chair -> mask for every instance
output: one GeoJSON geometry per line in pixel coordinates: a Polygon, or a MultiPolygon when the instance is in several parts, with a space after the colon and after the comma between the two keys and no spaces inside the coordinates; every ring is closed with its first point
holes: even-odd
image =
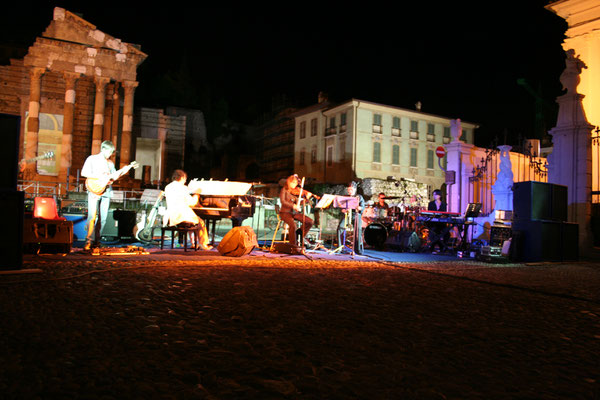
{"type": "Polygon", "coordinates": [[[184,241],[184,252],[188,251],[187,250],[187,241],[188,233],[193,233],[194,246],[194,250],[197,251],[199,247],[199,243],[200,225],[193,225],[189,223],[184,222],[177,225],[171,226],[165,226],[161,227],[161,251],[164,247],[164,242],[165,232],[171,232],[171,249],[174,249],[175,234],[176,232],[180,238],[183,233],[184,241]]]}
{"type": "Polygon", "coordinates": [[[33,217],[36,218],[51,220],[59,220],[63,221],[67,219],[58,215],[56,202],[54,198],[50,197],[34,197],[34,204],[33,217]]]}
{"type": "Polygon", "coordinates": [[[283,243],[287,242],[287,237],[289,228],[285,222],[280,218],[279,213],[280,207],[277,205],[275,205],[275,210],[277,218],[277,224],[274,232],[273,237],[271,242],[270,251],[273,251],[274,245],[276,243],[283,243]],[[283,232],[283,240],[277,241],[275,239],[279,230],[281,226],[281,225],[285,225],[283,232]]]}

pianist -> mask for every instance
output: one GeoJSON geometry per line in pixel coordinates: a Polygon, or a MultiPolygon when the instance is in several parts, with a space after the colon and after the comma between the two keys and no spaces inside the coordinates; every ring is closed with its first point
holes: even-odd
{"type": "Polygon", "coordinates": [[[199,225],[200,227],[198,239],[200,248],[204,250],[208,250],[212,247],[208,245],[209,240],[206,228],[203,220],[199,218],[191,207],[198,203],[198,195],[191,196],[186,184],[187,174],[182,170],[178,169],[173,172],[172,178],[172,182],[167,185],[165,189],[165,194],[167,206],[166,211],[169,226],[181,225],[199,225]]]}
{"type": "Polygon", "coordinates": [[[446,202],[443,201],[441,195],[441,190],[437,189],[433,191],[433,200],[429,202],[428,207],[428,211],[439,211],[446,212],[447,210],[447,206],[446,202]]]}

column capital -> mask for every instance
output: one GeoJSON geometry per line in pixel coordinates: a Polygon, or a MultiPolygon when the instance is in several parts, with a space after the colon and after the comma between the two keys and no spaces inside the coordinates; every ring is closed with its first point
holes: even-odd
{"type": "Polygon", "coordinates": [[[123,80],[121,83],[124,88],[127,89],[135,89],[139,84],[139,82],[135,81],[127,80],[123,80]]]}
{"type": "Polygon", "coordinates": [[[46,68],[34,67],[29,70],[29,73],[32,80],[35,79],[40,79],[42,75],[46,72],[46,68]]]}
{"type": "Polygon", "coordinates": [[[107,84],[110,82],[110,78],[104,77],[95,76],[94,79],[94,83],[95,81],[97,91],[104,91],[104,88],[105,90],[107,84]]]}

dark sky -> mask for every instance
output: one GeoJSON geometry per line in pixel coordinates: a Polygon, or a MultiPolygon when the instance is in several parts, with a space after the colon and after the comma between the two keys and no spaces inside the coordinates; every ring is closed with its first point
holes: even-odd
{"type": "Polygon", "coordinates": [[[126,42],[139,44],[149,56],[139,70],[140,86],[135,104],[145,104],[151,101],[142,97],[150,92],[157,79],[168,71],[177,74],[185,58],[193,80],[189,83],[201,92],[209,87],[211,95],[226,100],[230,119],[246,123],[259,113],[267,110],[273,95],[284,94],[299,107],[316,102],[318,91],[326,91],[334,102],[355,98],[411,109],[417,101],[421,101],[424,112],[480,123],[479,144],[485,146],[487,140],[508,130],[509,139],[520,134],[530,137],[535,125],[535,98],[516,82],[523,77],[536,89],[540,90],[550,107],[546,108],[546,129],[552,128],[555,119],[554,100],[561,92],[559,76],[564,66],[564,54],[561,45],[567,25],[563,20],[544,8],[545,0],[509,0],[501,2],[415,2],[421,5],[406,6],[400,1],[394,10],[387,2],[364,2],[353,6],[348,3],[329,5],[307,2],[273,8],[246,1],[242,6],[223,1],[219,6],[194,6],[174,0],[155,6],[134,6],[127,2],[58,1],[32,8],[26,3],[14,6],[14,14],[4,13],[0,40],[29,43],[49,25],[54,5],[82,15],[101,30],[126,42]]]}

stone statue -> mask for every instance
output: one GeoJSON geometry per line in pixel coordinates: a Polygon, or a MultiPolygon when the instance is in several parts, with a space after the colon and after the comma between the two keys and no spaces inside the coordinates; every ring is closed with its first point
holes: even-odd
{"type": "Polygon", "coordinates": [[[587,67],[583,61],[579,57],[575,55],[575,52],[572,48],[566,51],[565,69],[560,76],[560,81],[562,85],[564,90],[566,90],[568,94],[572,94],[576,93],[576,89],[580,81],[580,75],[583,69],[587,69],[587,67]]]}
{"type": "Polygon", "coordinates": [[[462,130],[461,121],[460,119],[450,120],[451,130],[451,135],[453,139],[453,143],[454,142],[460,141],[459,140],[462,135],[462,130]]]}
{"type": "Polygon", "coordinates": [[[510,158],[510,151],[512,147],[508,145],[497,146],[500,151],[500,159],[499,172],[497,176],[496,181],[492,187],[492,192],[494,195],[496,201],[495,210],[512,210],[513,206],[512,202],[513,198],[512,188],[514,181],[514,176],[512,170],[512,164],[510,158]]]}

